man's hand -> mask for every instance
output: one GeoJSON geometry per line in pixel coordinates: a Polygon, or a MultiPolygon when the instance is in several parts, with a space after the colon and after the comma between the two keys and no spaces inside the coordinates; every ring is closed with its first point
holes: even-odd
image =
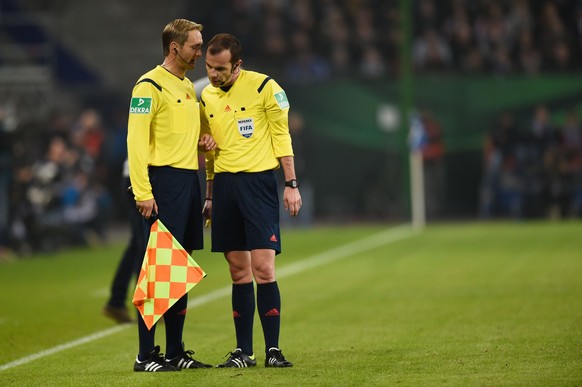
{"type": "Polygon", "coordinates": [[[285,187],[284,193],[283,195],[283,199],[285,210],[289,211],[290,217],[295,217],[298,213],[302,205],[302,201],[300,193],[298,188],[285,187]]]}
{"type": "Polygon", "coordinates": [[[205,152],[213,150],[217,147],[216,143],[212,136],[208,134],[203,134],[200,138],[198,144],[198,146],[199,150],[205,152]]]}
{"type": "Polygon", "coordinates": [[[158,207],[156,202],[154,198],[149,200],[143,201],[136,201],[136,206],[138,211],[141,215],[147,219],[149,219],[152,215],[153,214],[158,214],[158,207]]]}
{"type": "Polygon", "coordinates": [[[203,208],[202,213],[205,219],[206,219],[205,223],[205,227],[207,228],[211,226],[212,206],[212,201],[207,199],[206,198],[203,208]]]}

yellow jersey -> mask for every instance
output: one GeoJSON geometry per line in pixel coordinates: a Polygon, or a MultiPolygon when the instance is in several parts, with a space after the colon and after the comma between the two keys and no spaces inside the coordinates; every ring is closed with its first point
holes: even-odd
{"type": "Polygon", "coordinates": [[[288,126],[289,103],[283,89],[271,77],[255,72],[242,70],[234,83],[227,91],[209,85],[202,91],[200,108],[201,114],[201,129],[210,132],[217,144],[216,151],[206,152],[206,170],[207,180],[212,180],[215,173],[228,172],[258,172],[279,168],[279,158],[286,156],[294,156],[288,126]]]}
{"type": "Polygon", "coordinates": [[[193,84],[188,78],[181,79],[177,77],[158,65],[139,79],[132,92],[129,114],[127,143],[130,178],[135,198],[138,202],[153,198],[148,172],[148,166],[169,166],[177,168],[194,170],[198,170],[198,143],[200,135],[200,117],[199,106],[193,84]]]}

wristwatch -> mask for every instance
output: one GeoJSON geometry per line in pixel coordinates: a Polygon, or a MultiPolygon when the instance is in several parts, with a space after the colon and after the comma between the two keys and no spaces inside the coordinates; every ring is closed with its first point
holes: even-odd
{"type": "Polygon", "coordinates": [[[288,187],[295,189],[299,187],[298,181],[295,179],[293,179],[285,182],[285,186],[288,187]]]}

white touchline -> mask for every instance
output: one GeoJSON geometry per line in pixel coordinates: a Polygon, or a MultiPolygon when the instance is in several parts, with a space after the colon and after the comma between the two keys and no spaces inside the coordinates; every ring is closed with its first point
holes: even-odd
{"type": "MultiPolygon", "coordinates": [[[[408,225],[402,225],[382,231],[365,238],[357,240],[283,267],[277,270],[277,277],[281,278],[297,274],[312,268],[345,258],[352,255],[366,251],[404,239],[418,233],[408,225]]],[[[109,336],[135,325],[131,324],[123,324],[54,347],[16,360],[2,365],[0,365],[0,371],[4,371],[65,350],[109,336]]],[[[227,286],[216,290],[204,295],[194,298],[188,302],[188,308],[191,309],[231,294],[231,287],[227,286]]]]}
{"type": "Polygon", "coordinates": [[[131,325],[128,324],[124,325],[119,325],[93,334],[64,344],[59,345],[19,359],[0,366],[0,371],[1,371],[31,362],[40,358],[45,357],[64,350],[72,348],[85,343],[91,342],[98,339],[109,336],[126,328],[131,325]]]}
{"type": "Polygon", "coordinates": [[[283,267],[277,270],[276,277],[281,278],[302,272],[306,270],[348,257],[349,256],[395,242],[413,235],[415,232],[409,225],[403,225],[374,234],[368,237],[351,242],[305,259],[283,267]]]}

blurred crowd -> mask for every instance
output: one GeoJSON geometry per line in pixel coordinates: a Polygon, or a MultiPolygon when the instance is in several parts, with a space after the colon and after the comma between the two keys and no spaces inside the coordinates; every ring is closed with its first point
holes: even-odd
{"type": "MultiPolygon", "coordinates": [[[[229,31],[240,39],[244,50],[245,65],[250,68],[254,67],[288,82],[308,82],[346,76],[377,77],[387,75],[392,69],[392,63],[398,61],[398,14],[397,1],[375,0],[358,1],[350,0],[277,0],[273,1],[257,0],[225,0],[212,5],[204,22],[205,28],[217,32],[229,31]]],[[[196,5],[192,4],[191,14],[196,15],[196,5]]]]}
{"type": "MultiPolygon", "coordinates": [[[[279,74],[288,82],[307,82],[349,76],[371,79],[399,74],[399,47],[402,38],[400,0],[279,0],[275,1],[255,0],[229,0],[210,15],[212,27],[220,31],[230,31],[242,40],[247,63],[260,62],[261,67],[270,66],[269,73],[279,74]]],[[[413,67],[419,72],[452,72],[456,73],[498,75],[518,74],[535,75],[544,72],[562,72],[582,69],[582,0],[414,0],[413,5],[411,46],[413,67]]]]}
{"type": "Polygon", "coordinates": [[[415,27],[413,49],[413,63],[416,68],[423,71],[453,71],[470,74],[494,74],[498,75],[519,74],[533,75],[552,72],[567,72],[582,69],[582,0],[541,0],[537,1],[521,0],[500,1],[496,0],[451,0],[447,1],[427,0],[416,0],[415,27]]]}
{"type": "Polygon", "coordinates": [[[484,151],[484,172],[481,190],[480,213],[482,217],[511,216],[517,219],[529,217],[546,217],[552,219],[582,216],[582,129],[578,112],[571,109],[559,125],[552,122],[550,108],[545,105],[539,105],[532,111],[531,118],[521,125],[512,112],[503,112],[486,137],[484,151]]]}
{"type": "Polygon", "coordinates": [[[8,248],[23,255],[40,251],[51,251],[70,246],[86,246],[103,240],[107,237],[106,228],[115,206],[115,199],[111,193],[119,184],[122,167],[126,152],[125,147],[126,130],[123,125],[107,126],[97,110],[90,108],[82,111],[76,117],[56,112],[46,127],[22,127],[12,132],[0,126],[0,132],[6,144],[11,144],[6,162],[2,166],[1,173],[8,183],[0,188],[9,199],[10,207],[2,221],[0,247],[8,248]]]}

